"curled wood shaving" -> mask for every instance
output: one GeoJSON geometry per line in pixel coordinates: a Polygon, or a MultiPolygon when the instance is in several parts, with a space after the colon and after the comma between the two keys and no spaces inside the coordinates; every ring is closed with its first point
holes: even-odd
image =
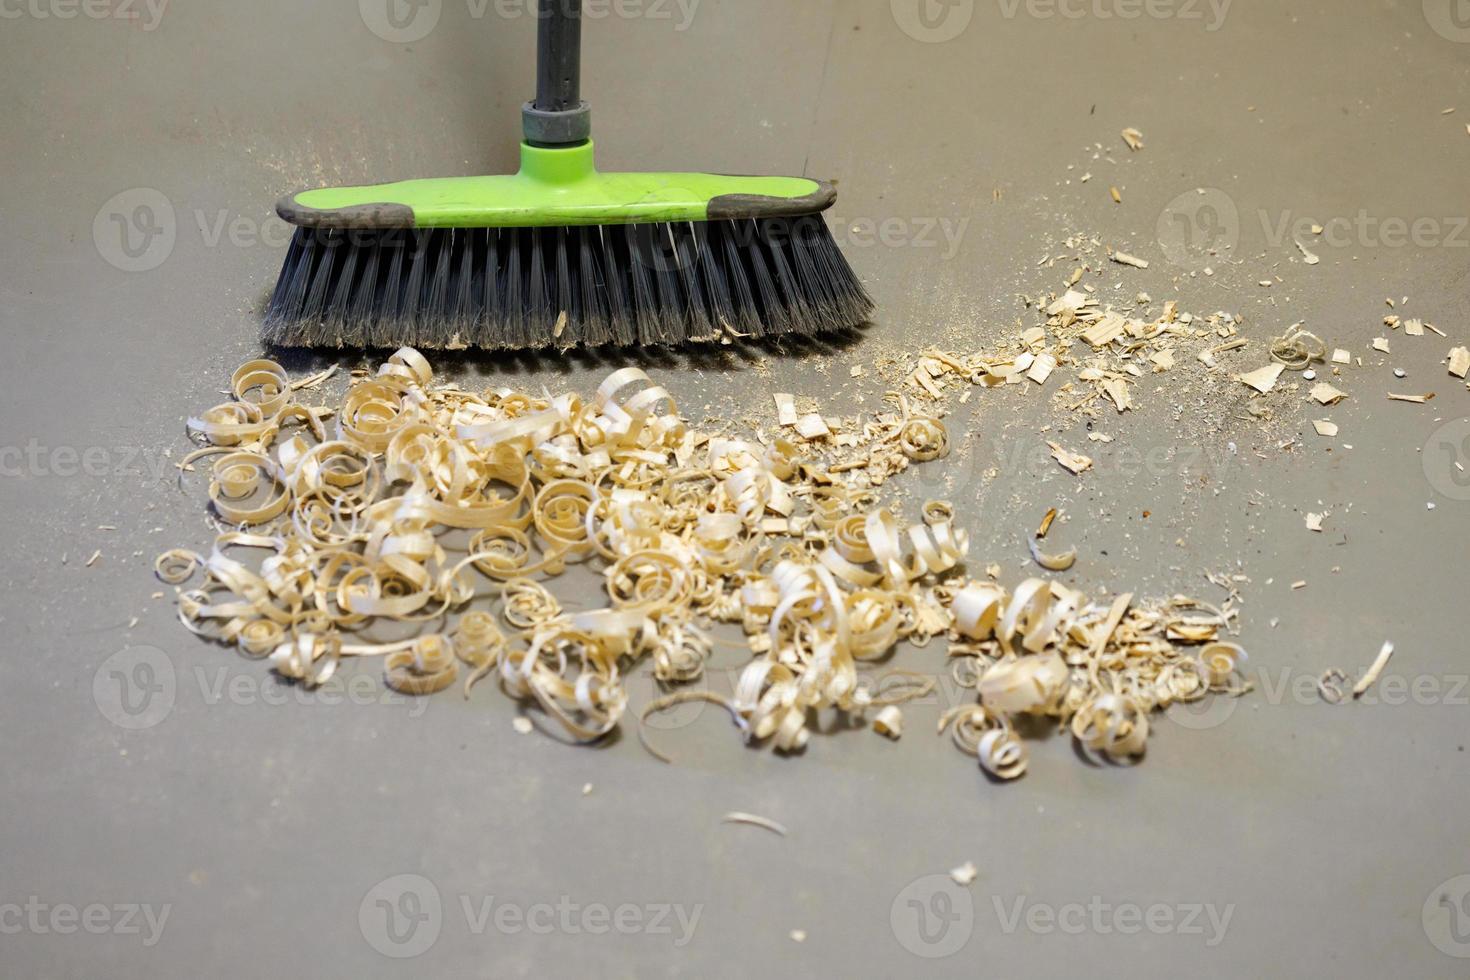
{"type": "MultiPolygon", "coordinates": [[[[231,379],[234,400],[188,423],[209,466],[209,507],[231,525],[204,553],[176,548],[157,557],[156,575],[179,588],[177,612],[185,629],[266,661],[283,676],[310,687],[329,681],[348,659],[381,657],[386,685],[410,695],[426,695],[487,680],[578,742],[598,741],[621,726],[628,712],[627,676],[641,664],[676,690],[637,711],[639,738],[652,754],[642,723],[653,713],[696,700],[722,706],[746,741],[793,753],[806,747],[821,712],[875,713],[885,729],[899,732],[898,706],[934,692],[936,677],[893,670],[875,685],[859,676],[859,665],[884,660],[900,642],[922,647],[938,637],[963,646],[979,702],[954,718],[956,741],[997,779],[1022,774],[1028,758],[1011,713],[1043,714],[1068,722],[1091,705],[1080,738],[1106,752],[1132,754],[1140,735],[1132,716],[1202,695],[1209,686],[1179,644],[1211,643],[1234,626],[1236,611],[1180,600],[1147,607],[1093,603],[1059,583],[1030,578],[1011,592],[964,572],[971,542],[947,502],[929,501],[916,524],[880,504],[873,489],[884,477],[948,453],[944,422],[894,394],[897,409],[862,424],[846,458],[835,438],[801,448],[783,439],[743,439],[690,427],[667,392],[636,367],[615,371],[589,397],[436,384],[428,361],[404,347],[372,374],[355,374],[337,405],[307,406],[279,364],[252,360],[231,379]],[[719,623],[741,628],[752,653],[729,696],[699,689],[719,623]],[[552,587],[575,564],[600,574],[604,600],[565,608],[552,587]],[[384,625],[407,639],[376,642],[384,625]]],[[[970,382],[994,374],[990,365],[935,353],[922,373],[970,382]]]]}
{"type": "Polygon", "coordinates": [[[783,837],[788,836],[788,831],[785,826],[771,819],[752,814],[737,811],[725,814],[720,822],[749,825],[761,828],[783,837]]]}
{"type": "Polygon", "coordinates": [[[1028,542],[1033,560],[1040,566],[1050,571],[1057,572],[1064,572],[1071,569],[1077,561],[1078,553],[1075,547],[1069,549],[1065,553],[1054,555],[1045,554],[1040,551],[1036,541],[1032,540],[1028,542]]]}

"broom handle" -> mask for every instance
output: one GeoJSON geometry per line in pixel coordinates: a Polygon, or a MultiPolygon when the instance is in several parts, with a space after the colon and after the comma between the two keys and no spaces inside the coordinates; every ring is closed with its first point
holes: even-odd
{"type": "Polygon", "coordinates": [[[580,103],[581,0],[539,0],[538,21],[538,77],[536,107],[544,111],[560,112],[576,106],[580,103]]]}
{"type": "Polygon", "coordinates": [[[582,0],[538,0],[538,58],[536,99],[523,107],[523,127],[527,142],[544,147],[565,147],[582,145],[591,135],[590,108],[580,97],[582,0]]]}

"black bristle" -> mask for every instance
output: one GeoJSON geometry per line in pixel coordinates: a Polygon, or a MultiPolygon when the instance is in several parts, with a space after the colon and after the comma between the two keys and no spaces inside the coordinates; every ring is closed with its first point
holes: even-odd
{"type": "Polygon", "coordinates": [[[338,231],[298,228],[267,310],[263,339],[272,347],[390,348],[407,344],[427,349],[467,346],[490,349],[620,345],[664,346],[717,339],[722,334],[758,338],[790,333],[817,334],[861,325],[874,307],[820,215],[799,217],[558,228],[338,231]],[[553,336],[564,312],[567,320],[560,336],[553,336]]]}

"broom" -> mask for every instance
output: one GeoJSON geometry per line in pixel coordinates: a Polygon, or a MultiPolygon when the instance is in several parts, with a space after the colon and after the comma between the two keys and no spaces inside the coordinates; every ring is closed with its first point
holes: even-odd
{"type": "Polygon", "coordinates": [[[595,169],[589,105],[580,98],[581,0],[539,0],[537,98],[524,106],[520,172],[514,175],[417,180],[374,186],[309,190],[285,197],[276,208],[283,219],[297,227],[264,320],[263,340],[276,347],[499,349],[617,345],[676,345],[687,342],[815,334],[846,329],[866,322],[874,304],[841,253],[820,213],[837,199],[832,183],[801,178],[661,173],[602,174],[595,169]]]}

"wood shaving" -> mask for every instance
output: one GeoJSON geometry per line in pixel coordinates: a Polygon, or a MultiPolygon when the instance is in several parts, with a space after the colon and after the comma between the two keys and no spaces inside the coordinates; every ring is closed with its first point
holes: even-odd
{"type": "Polygon", "coordinates": [[[92,554],[86,561],[84,567],[91,567],[101,558],[101,551],[98,549],[92,553],[92,554]]]}
{"type": "MultiPolygon", "coordinates": [[[[667,393],[637,367],[614,371],[590,397],[436,384],[428,361],[404,347],[374,373],[355,373],[339,405],[303,405],[278,363],[250,361],[232,379],[233,400],[190,420],[189,431],[204,443],[191,458],[211,457],[208,498],[216,519],[231,524],[204,554],[177,548],[158,557],[154,572],[178,590],[179,618],[189,631],[236,649],[308,688],[327,682],[343,662],[381,657],[385,684],[419,697],[448,689],[465,669],[464,694],[492,674],[501,691],[580,742],[597,742],[620,728],[629,706],[624,680],[646,663],[660,684],[694,685],[704,676],[716,623],[739,627],[752,651],[729,696],[687,685],[646,705],[637,714],[639,740],[658,758],[642,724],[652,713],[695,700],[722,706],[745,741],[793,753],[805,748],[822,712],[880,712],[934,692],[935,678],[894,670],[874,686],[859,679],[859,664],[885,659],[897,645],[947,637],[970,651],[980,702],[954,717],[956,741],[995,779],[1017,778],[1027,767],[1027,752],[1011,713],[1041,713],[1060,719],[1088,750],[1131,759],[1143,751],[1149,713],[1209,691],[1190,649],[1237,628],[1237,611],[1179,598],[1152,605],[1098,602],[1057,582],[1029,578],[1012,591],[965,576],[970,539],[942,501],[924,505],[921,522],[909,524],[875,497],[882,480],[949,452],[940,407],[928,415],[894,392],[880,414],[839,423],[854,443],[798,446],[780,438],[743,438],[690,426],[667,393]],[[600,608],[584,594],[567,610],[552,588],[573,563],[600,573],[607,605],[600,608]],[[380,625],[419,630],[405,640],[374,642],[380,625]]],[[[983,385],[991,364],[933,353],[922,373],[930,379],[983,385]]],[[[1060,461],[1092,462],[1061,449],[1060,461]]]]}
{"type": "Polygon", "coordinates": [[[779,836],[788,837],[788,830],[784,825],[768,818],[744,812],[734,811],[725,814],[721,819],[721,823],[749,825],[767,830],[779,836]]]}
{"type": "Polygon", "coordinates": [[[1127,266],[1139,269],[1148,269],[1150,265],[1148,261],[1128,253],[1119,251],[1114,251],[1111,256],[1112,261],[1127,266]]]}
{"type": "Polygon", "coordinates": [[[1385,642],[1373,664],[1352,689],[1352,695],[1354,699],[1361,698],[1377,681],[1395,651],[1394,644],[1390,642],[1385,642]]]}
{"type": "Polygon", "coordinates": [[[1408,395],[1389,393],[1387,397],[1392,401],[1403,402],[1417,404],[1426,404],[1434,398],[1436,394],[1432,393],[1421,395],[1408,395]]]}

